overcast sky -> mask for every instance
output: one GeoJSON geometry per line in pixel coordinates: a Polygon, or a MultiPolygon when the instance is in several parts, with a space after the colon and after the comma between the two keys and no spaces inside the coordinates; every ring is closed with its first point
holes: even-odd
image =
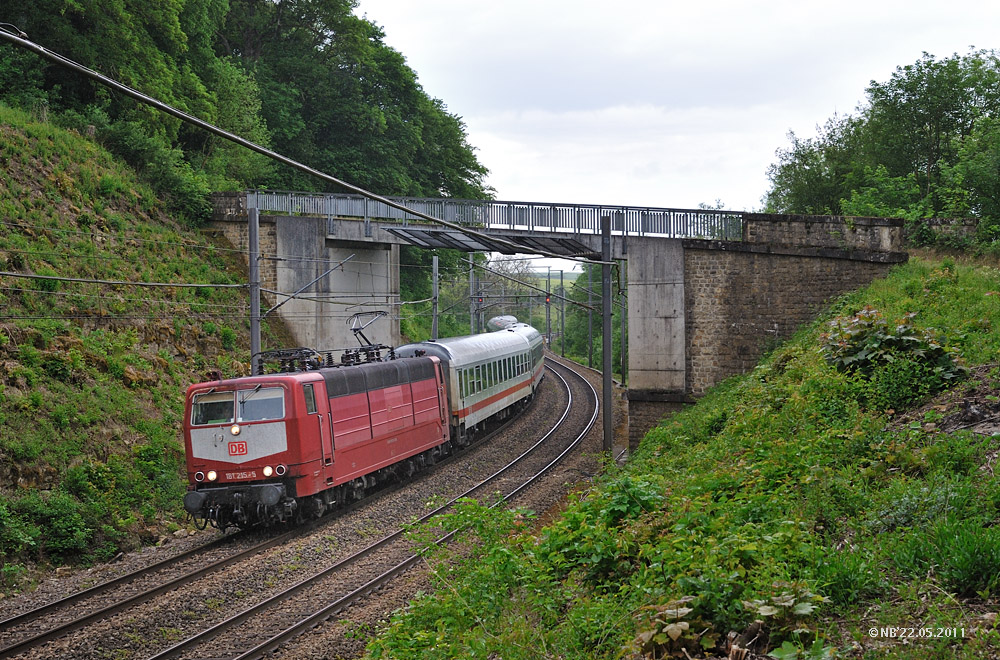
{"type": "Polygon", "coordinates": [[[499,200],[587,203],[688,208],[721,200],[728,210],[757,210],[768,185],[766,170],[778,148],[788,146],[788,130],[807,138],[834,113],[853,113],[871,80],[886,81],[897,67],[913,63],[926,51],[940,58],[978,48],[1000,48],[1000,2],[914,0],[721,2],[546,0],[361,0],[357,12],[384,28],[386,43],[403,54],[428,95],[441,99],[463,122],[499,200]]]}

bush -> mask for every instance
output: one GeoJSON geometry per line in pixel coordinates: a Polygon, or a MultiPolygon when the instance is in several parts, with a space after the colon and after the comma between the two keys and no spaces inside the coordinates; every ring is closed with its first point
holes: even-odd
{"type": "Polygon", "coordinates": [[[46,530],[45,536],[40,540],[43,553],[54,559],[63,560],[85,554],[93,532],[86,524],[80,504],[70,495],[63,493],[45,493],[34,492],[15,503],[15,513],[27,521],[22,523],[25,529],[33,528],[46,530]]]}
{"type": "Polygon", "coordinates": [[[891,326],[881,312],[869,305],[852,316],[835,318],[829,325],[830,329],[821,336],[822,351],[828,362],[844,373],[856,373],[867,379],[871,386],[868,397],[869,406],[876,409],[892,409],[904,407],[928,395],[942,390],[966,376],[969,370],[962,365],[956,351],[945,346],[932,329],[918,329],[913,322],[916,313],[909,313],[891,326]]]}
{"type": "Polygon", "coordinates": [[[219,333],[220,340],[223,348],[228,351],[234,351],[236,348],[236,341],[237,337],[236,333],[232,328],[226,327],[222,327],[219,333]]]}
{"type": "MultiPolygon", "coordinates": [[[[108,150],[123,158],[139,172],[167,202],[171,210],[194,222],[203,220],[210,215],[211,207],[208,197],[212,189],[205,174],[196,170],[184,160],[182,151],[169,145],[166,138],[149,134],[143,125],[136,121],[121,121],[111,122],[106,113],[95,107],[89,107],[84,113],[66,112],[60,120],[67,125],[82,131],[89,125],[96,127],[96,133],[108,150]]],[[[96,193],[107,199],[113,199],[125,193],[123,182],[104,176],[97,181],[96,193]]]]}

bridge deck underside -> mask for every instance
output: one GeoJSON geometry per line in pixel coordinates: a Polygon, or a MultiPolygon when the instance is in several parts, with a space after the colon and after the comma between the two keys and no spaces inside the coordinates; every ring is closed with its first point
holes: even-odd
{"type": "Polygon", "coordinates": [[[442,230],[411,227],[383,227],[384,230],[413,245],[426,248],[448,248],[461,250],[467,252],[496,252],[505,254],[546,252],[571,257],[600,258],[592,248],[572,237],[567,237],[532,235],[520,235],[513,233],[505,233],[501,236],[506,242],[494,241],[488,237],[465,234],[454,230],[442,230]],[[517,245],[519,249],[511,249],[510,243],[517,245]]]}

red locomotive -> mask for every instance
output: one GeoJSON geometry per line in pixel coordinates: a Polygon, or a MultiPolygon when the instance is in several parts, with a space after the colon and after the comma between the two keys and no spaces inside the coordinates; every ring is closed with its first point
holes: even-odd
{"type": "Polygon", "coordinates": [[[202,525],[250,527],[321,515],[330,507],[360,498],[374,485],[390,479],[405,478],[470,440],[489,420],[504,417],[530,399],[541,377],[541,337],[534,328],[521,324],[500,332],[406,345],[383,361],[377,346],[345,353],[347,364],[335,364],[331,356],[304,349],[271,352],[281,365],[282,372],[201,383],[188,387],[183,425],[189,486],[183,505],[202,525]]]}

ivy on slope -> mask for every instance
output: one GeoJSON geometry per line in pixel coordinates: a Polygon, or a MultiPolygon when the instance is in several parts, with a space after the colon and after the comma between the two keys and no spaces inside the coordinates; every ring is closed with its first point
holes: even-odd
{"type": "MultiPolygon", "coordinates": [[[[912,261],[867,288],[838,300],[824,318],[802,331],[747,374],[722,382],[698,403],[650,432],[626,467],[604,475],[594,487],[573,497],[561,518],[539,530],[527,530],[524,512],[496,513],[469,502],[444,525],[463,530],[467,540],[485,539],[483,547],[469,551],[424,549],[438,590],[398,612],[369,647],[369,657],[637,658],[729,656],[734,647],[779,658],[878,657],[918,658],[995,656],[1000,650],[1000,635],[994,629],[1000,555],[1000,487],[988,468],[997,440],[964,430],[944,432],[927,417],[903,423],[902,415],[933,393],[907,369],[838,369],[822,346],[836,341],[830,328],[843,327],[867,306],[889,321],[912,326],[899,334],[932,339],[951,357],[951,375],[933,388],[1000,390],[999,270],[912,261]],[[907,640],[869,635],[869,628],[893,626],[935,630],[907,640]]],[[[918,350],[902,360],[921,365],[918,350]]],[[[942,361],[942,352],[932,349],[928,358],[942,361]]]]}
{"type": "MultiPolygon", "coordinates": [[[[22,587],[29,566],[104,560],[144,542],[153,542],[182,523],[183,455],[179,431],[184,389],[213,369],[230,375],[245,370],[246,295],[240,288],[143,288],[0,276],[0,489],[0,588],[22,587]]],[[[206,236],[167,217],[153,192],[94,142],[0,105],[0,271],[78,279],[178,283],[237,284],[245,279],[239,254],[211,243],[206,236]]]]}

